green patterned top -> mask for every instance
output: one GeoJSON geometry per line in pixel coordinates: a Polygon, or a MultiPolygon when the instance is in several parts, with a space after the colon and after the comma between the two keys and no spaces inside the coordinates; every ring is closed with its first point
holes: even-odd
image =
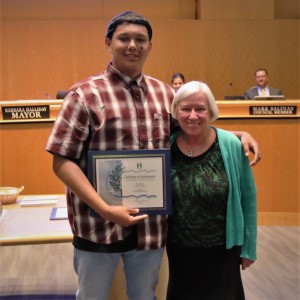
{"type": "Polygon", "coordinates": [[[195,157],[189,157],[183,154],[175,143],[171,146],[172,168],[172,194],[173,214],[168,217],[168,240],[179,245],[189,247],[209,247],[225,245],[226,219],[226,211],[228,195],[228,182],[217,138],[212,146],[206,152],[199,156],[195,157]]]}
{"type": "MultiPolygon", "coordinates": [[[[236,136],[229,132],[218,128],[214,128],[217,134],[217,142],[199,159],[205,159],[206,155],[210,156],[212,162],[216,162],[216,167],[220,168],[222,164],[218,162],[217,156],[218,150],[213,150],[218,144],[223,162],[227,178],[228,190],[228,195],[226,209],[226,216],[225,243],[227,250],[236,245],[242,246],[241,257],[256,260],[257,220],[256,188],[252,170],[249,164],[249,159],[245,156],[244,151],[239,140],[236,136]]],[[[194,180],[192,175],[187,176],[183,174],[175,183],[174,191],[179,190],[180,194],[173,193],[175,198],[180,196],[181,206],[186,199],[191,200],[190,195],[196,193],[197,190],[188,180],[194,180]],[[177,187],[179,183],[182,187],[177,187]],[[185,182],[180,183],[180,180],[185,182]]],[[[216,201],[218,198],[218,204],[219,216],[222,215],[220,208],[226,203],[224,198],[226,194],[227,187],[221,185],[225,184],[225,177],[215,177],[215,180],[220,182],[215,183],[206,184],[216,201]],[[212,189],[219,189],[215,191],[212,189]]],[[[190,218],[187,220],[183,220],[191,226],[192,215],[197,211],[192,202],[189,207],[189,217],[186,210],[184,215],[190,218]]],[[[170,230],[168,233],[169,238],[172,239],[172,226],[174,226],[175,214],[169,216],[170,230]]],[[[174,151],[174,145],[178,131],[172,134],[170,142],[172,151],[174,151]]],[[[211,166],[209,171],[203,170],[204,173],[212,176],[213,172],[211,166]]],[[[178,152],[172,159],[176,164],[176,159],[180,159],[178,152]]],[[[212,237],[216,238],[216,227],[213,227],[212,237]]],[[[174,204],[175,213],[178,208],[175,199],[174,204]]],[[[200,227],[199,219],[192,219],[200,227]]],[[[194,186],[201,186],[201,184],[197,182],[194,186]]],[[[202,188],[201,193],[208,193],[202,188]]],[[[199,165],[195,171],[198,175],[199,165]]],[[[183,164],[178,171],[183,170],[183,164]]],[[[219,176],[224,171],[219,170],[219,176]]],[[[192,171],[194,165],[189,169],[192,171]]],[[[204,197],[207,199],[213,199],[209,197],[204,197]]],[[[194,237],[189,239],[194,241],[194,237]]],[[[175,226],[183,226],[181,224],[175,226]]],[[[196,196],[191,199],[196,199],[196,196]]],[[[214,204],[214,209],[217,209],[214,204]]],[[[179,237],[181,233],[176,236],[179,237]]]]}

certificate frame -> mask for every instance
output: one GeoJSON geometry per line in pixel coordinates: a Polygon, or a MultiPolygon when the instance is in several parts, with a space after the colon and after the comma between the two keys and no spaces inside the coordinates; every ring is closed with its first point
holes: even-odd
{"type": "Polygon", "coordinates": [[[88,178],[95,189],[104,201],[110,205],[121,205],[132,208],[139,208],[139,214],[158,215],[165,215],[171,213],[171,176],[170,149],[152,149],[150,150],[120,150],[98,151],[88,151],[88,178]]]}

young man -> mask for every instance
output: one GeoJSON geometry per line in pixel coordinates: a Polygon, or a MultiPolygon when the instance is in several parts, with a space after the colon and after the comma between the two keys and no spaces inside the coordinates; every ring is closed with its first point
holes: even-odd
{"type": "MultiPolygon", "coordinates": [[[[129,300],[156,300],[155,292],[166,236],[166,216],[137,215],[139,209],[132,209],[122,206],[109,206],[98,194],[87,179],[86,159],[88,150],[128,150],[169,148],[169,123],[170,107],[174,94],[170,86],[142,73],[143,66],[152,47],[152,29],[149,23],[144,17],[133,12],[125,12],[112,19],[108,26],[105,42],[108,50],[112,55],[112,61],[104,72],[88,78],[74,85],[66,96],[45,149],[53,154],[53,168],[55,173],[67,187],[67,197],[69,221],[74,235],[74,265],[78,278],[77,299],[108,299],[115,271],[119,261],[122,257],[126,279],[126,289],[129,300]]],[[[259,148],[250,135],[244,133],[244,147],[247,152],[250,147],[254,148],[256,155],[252,165],[259,161],[259,148]]]]}

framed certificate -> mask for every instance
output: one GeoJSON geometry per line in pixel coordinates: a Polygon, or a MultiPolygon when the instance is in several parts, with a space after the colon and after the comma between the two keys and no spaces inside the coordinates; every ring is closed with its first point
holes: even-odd
{"type": "Polygon", "coordinates": [[[98,151],[88,151],[88,178],[102,199],[110,205],[121,205],[132,208],[139,208],[141,213],[145,213],[150,215],[167,214],[171,214],[171,196],[170,163],[170,149],[153,150],[134,150],[130,151],[126,150],[98,151]]]}

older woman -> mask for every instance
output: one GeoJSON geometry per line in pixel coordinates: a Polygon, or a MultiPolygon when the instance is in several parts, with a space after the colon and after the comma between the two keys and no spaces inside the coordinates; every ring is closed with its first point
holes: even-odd
{"type": "Polygon", "coordinates": [[[243,270],[250,266],[256,258],[256,237],[257,233],[256,216],[256,190],[252,172],[248,159],[245,155],[239,139],[232,133],[210,126],[210,122],[214,121],[218,116],[218,109],[213,95],[207,84],[192,80],[178,89],[171,107],[172,117],[178,120],[179,130],[171,137],[173,214],[168,217],[168,231],[167,250],[169,262],[169,279],[167,300],[192,300],[196,299],[215,300],[239,300],[244,299],[244,294],[240,271],[240,263],[243,270]]]}

